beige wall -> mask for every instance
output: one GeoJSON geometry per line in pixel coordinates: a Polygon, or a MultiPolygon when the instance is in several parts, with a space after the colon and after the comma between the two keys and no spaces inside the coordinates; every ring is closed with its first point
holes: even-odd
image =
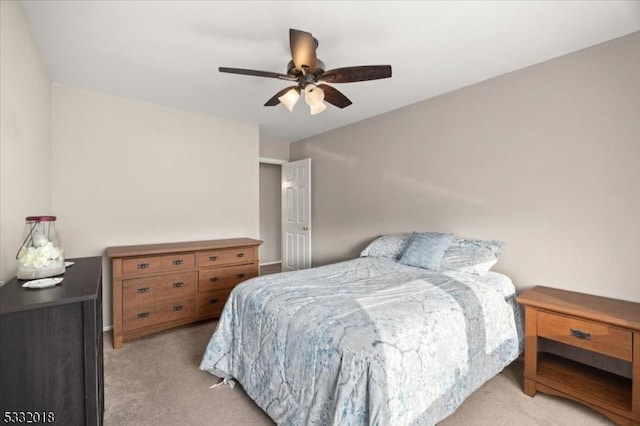
{"type": "Polygon", "coordinates": [[[52,214],[51,193],[51,84],[46,67],[29,29],[26,17],[19,2],[2,0],[0,4],[0,280],[8,280],[16,274],[15,255],[22,241],[22,234],[26,216],[52,214]]]}
{"type": "Polygon", "coordinates": [[[497,269],[510,275],[519,289],[541,284],[640,302],[640,287],[636,271],[639,254],[640,226],[640,32],[619,39],[502,76],[291,145],[291,160],[312,157],[313,173],[314,263],[320,264],[355,256],[377,234],[413,230],[450,231],[462,236],[505,240],[506,249],[497,269]]]}
{"type": "MultiPolygon", "coordinates": [[[[53,206],[58,218],[58,227],[67,257],[103,255],[105,248],[109,246],[240,237],[259,238],[258,177],[258,125],[237,122],[204,114],[175,109],[155,104],[53,84],[53,206]]],[[[104,266],[105,325],[111,324],[110,264],[105,259],[104,266]]]]}
{"type": "Polygon", "coordinates": [[[289,161],[289,143],[285,142],[272,142],[261,141],[259,150],[260,152],[260,157],[273,160],[278,160],[289,161]]]}

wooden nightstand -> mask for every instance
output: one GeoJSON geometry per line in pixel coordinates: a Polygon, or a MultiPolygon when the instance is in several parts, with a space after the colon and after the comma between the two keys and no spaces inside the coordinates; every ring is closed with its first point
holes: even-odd
{"type": "Polygon", "coordinates": [[[594,409],[621,425],[640,426],[640,304],[631,302],[538,286],[518,296],[516,300],[525,307],[525,351],[524,392],[531,397],[538,391],[571,399],[594,409]]]}

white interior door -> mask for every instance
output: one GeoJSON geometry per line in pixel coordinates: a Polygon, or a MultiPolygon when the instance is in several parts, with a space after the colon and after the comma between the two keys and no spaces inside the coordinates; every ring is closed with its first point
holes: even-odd
{"type": "Polygon", "coordinates": [[[282,164],[282,195],[281,199],[282,205],[282,271],[288,271],[307,268],[311,267],[311,158],[282,164]]]}

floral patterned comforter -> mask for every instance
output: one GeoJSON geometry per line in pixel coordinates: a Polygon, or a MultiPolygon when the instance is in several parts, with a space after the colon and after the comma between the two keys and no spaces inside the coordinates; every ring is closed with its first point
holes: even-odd
{"type": "Polygon", "coordinates": [[[474,391],[518,357],[522,346],[520,317],[514,300],[515,288],[507,276],[493,272],[482,275],[450,272],[440,273],[402,265],[390,259],[364,257],[312,269],[262,276],[246,281],[234,289],[205,351],[200,368],[224,379],[236,379],[255,402],[277,423],[283,425],[433,425],[448,416],[474,391]]]}

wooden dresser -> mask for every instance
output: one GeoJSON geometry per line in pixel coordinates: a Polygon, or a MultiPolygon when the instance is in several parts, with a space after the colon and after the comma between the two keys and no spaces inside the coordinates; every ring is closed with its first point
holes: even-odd
{"type": "Polygon", "coordinates": [[[120,348],[123,342],[166,329],[200,320],[219,316],[232,289],[239,283],[259,274],[258,247],[263,241],[246,238],[114,247],[107,248],[106,254],[112,261],[113,301],[113,348],[120,348]]]}
{"type": "Polygon", "coordinates": [[[103,421],[104,403],[102,310],[102,257],[67,259],[76,263],[72,266],[67,267],[61,283],[50,288],[28,289],[21,287],[26,281],[13,279],[0,288],[0,413],[4,424],[102,425],[103,421]]]}
{"type": "Polygon", "coordinates": [[[538,391],[571,399],[593,408],[621,425],[640,426],[640,304],[631,302],[538,286],[517,297],[517,301],[525,306],[525,355],[524,392],[531,397],[538,391]]]}

